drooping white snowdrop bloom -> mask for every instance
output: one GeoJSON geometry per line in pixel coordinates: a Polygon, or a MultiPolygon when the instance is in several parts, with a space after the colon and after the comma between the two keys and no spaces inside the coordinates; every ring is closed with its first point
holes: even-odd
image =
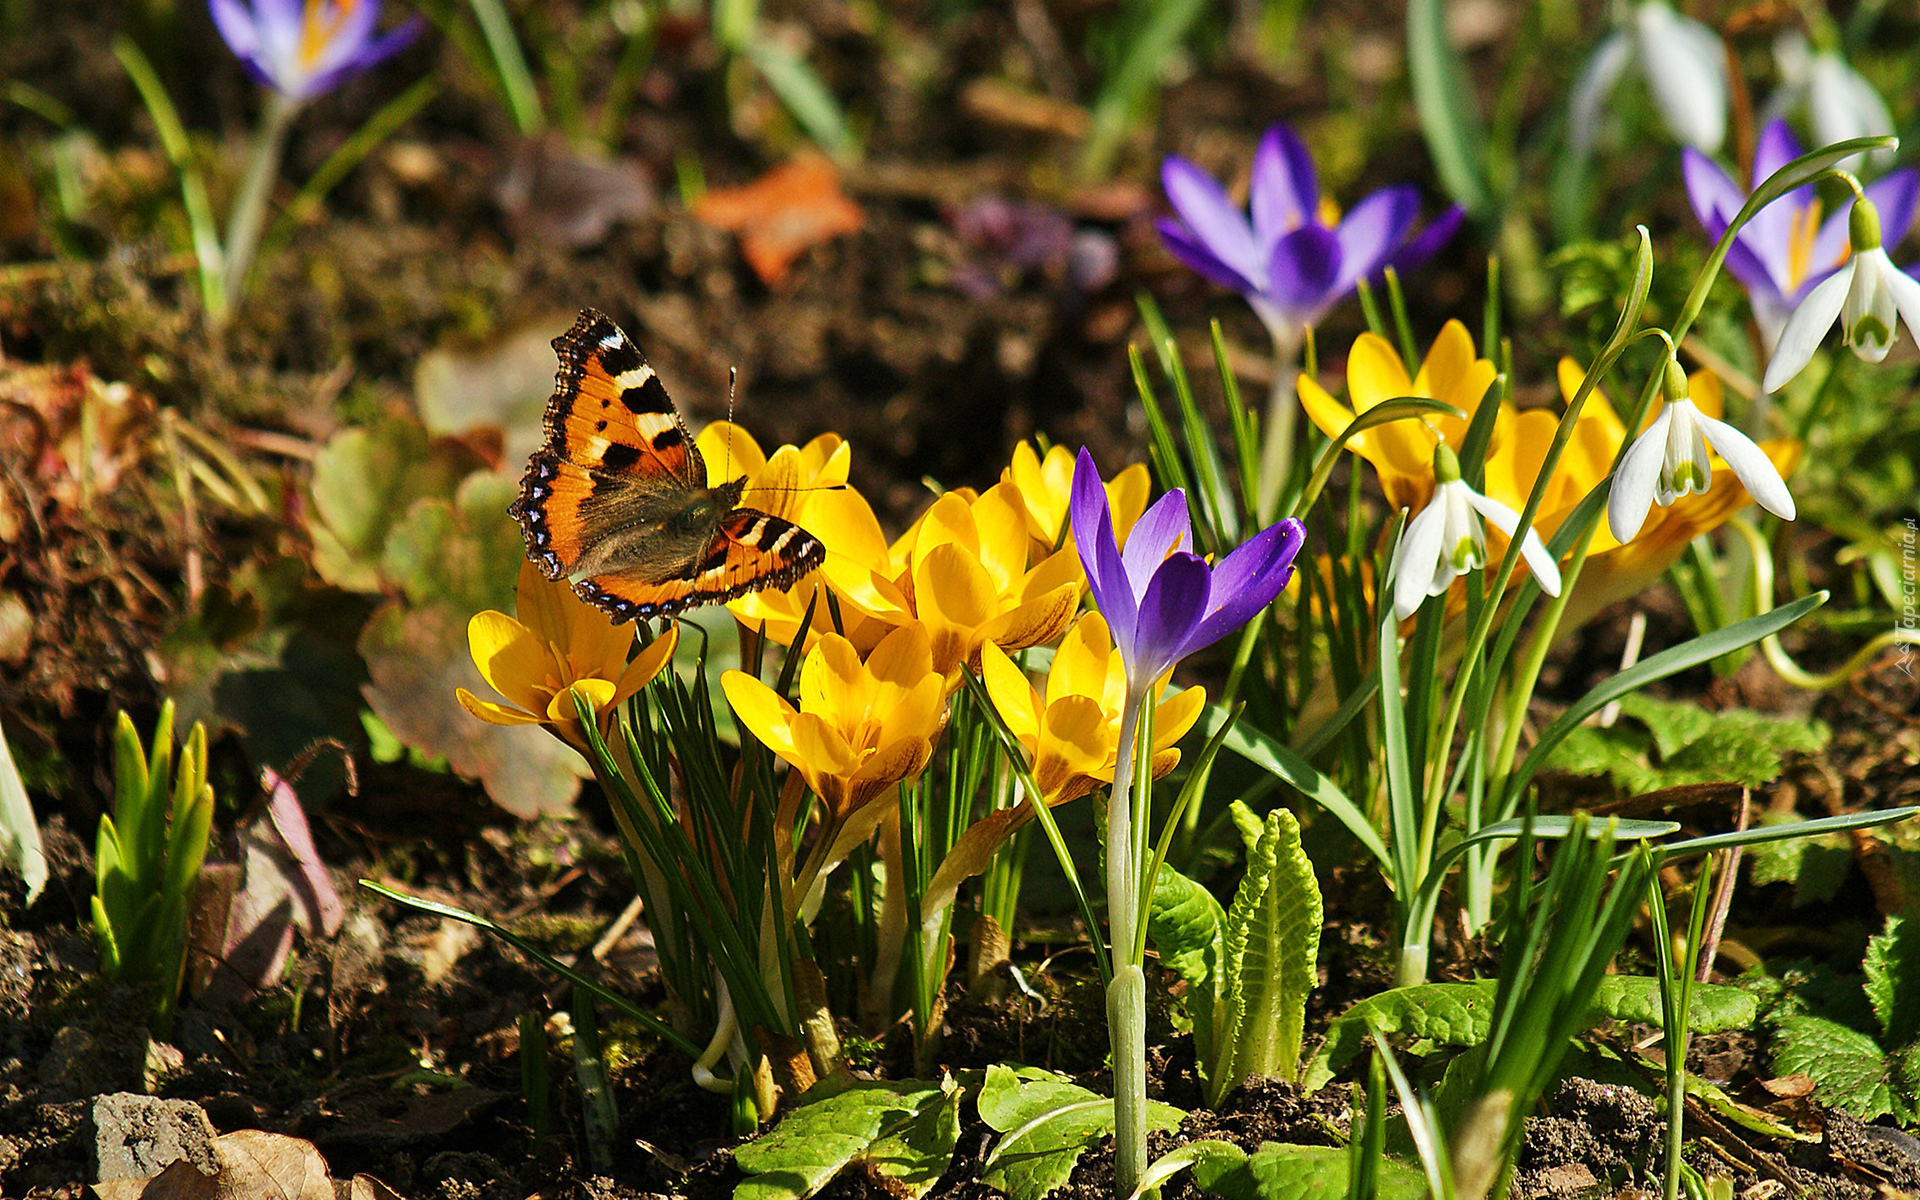
{"type": "Polygon", "coordinates": [[[1657,419],[1630,445],[1615,474],[1608,502],[1609,527],[1616,541],[1628,542],[1640,531],[1652,503],[1665,507],[1691,492],[1705,493],[1711,485],[1711,452],[1718,453],[1756,502],[1782,519],[1793,520],[1796,510],[1791,494],[1774,463],[1747,435],[1728,423],[1702,414],[1691,399],[1686,375],[1675,359],[1668,357],[1663,384],[1664,405],[1657,419]]]}
{"type": "Polygon", "coordinates": [[[1600,43],[1576,83],[1570,104],[1570,138],[1576,154],[1584,155],[1592,150],[1609,97],[1631,66],[1645,79],[1664,123],[1677,141],[1709,155],[1716,153],[1725,139],[1728,97],[1725,52],[1720,37],[1704,23],[1676,12],[1665,0],[1643,0],[1633,6],[1626,21],[1600,43]]]}
{"type": "Polygon", "coordinates": [[[1763,378],[1763,389],[1772,393],[1798,375],[1837,318],[1841,323],[1845,342],[1860,359],[1875,364],[1885,359],[1897,335],[1898,323],[1904,321],[1910,333],[1920,341],[1920,283],[1894,265],[1884,250],[1879,214],[1872,201],[1862,196],[1853,203],[1849,225],[1851,256],[1841,268],[1809,292],[1788,319],[1763,378]]]}
{"type": "MultiPolygon", "coordinates": [[[[1766,106],[1765,116],[1775,119],[1804,107],[1816,144],[1828,145],[1861,137],[1892,135],[1896,126],[1887,104],[1872,85],[1851,66],[1837,49],[1814,50],[1804,34],[1795,29],[1782,33],[1774,42],[1774,55],[1781,82],[1766,106]]],[[[1894,159],[1894,148],[1870,151],[1864,159],[1881,169],[1894,159]]]]}
{"type": "MultiPolygon", "coordinates": [[[[1436,487],[1426,506],[1410,520],[1393,563],[1395,617],[1403,619],[1413,614],[1427,597],[1444,594],[1455,578],[1487,563],[1483,518],[1512,540],[1520,513],[1472,489],[1463,481],[1456,453],[1444,442],[1435,447],[1433,465],[1436,487]]],[[[1558,596],[1561,584],[1557,564],[1536,532],[1530,527],[1520,545],[1524,560],[1546,594],[1558,596]]]]}

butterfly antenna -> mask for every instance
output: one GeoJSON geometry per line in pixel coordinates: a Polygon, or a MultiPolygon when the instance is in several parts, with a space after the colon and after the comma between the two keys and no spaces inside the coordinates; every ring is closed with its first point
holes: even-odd
{"type": "Polygon", "coordinates": [[[725,469],[720,478],[726,479],[731,477],[730,453],[734,424],[733,420],[734,416],[737,379],[737,366],[729,366],[729,390],[727,420],[729,431],[727,439],[725,469]]]}

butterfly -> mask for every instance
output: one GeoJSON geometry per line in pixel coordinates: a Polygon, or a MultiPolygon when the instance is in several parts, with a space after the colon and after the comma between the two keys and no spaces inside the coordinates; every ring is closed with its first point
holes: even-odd
{"type": "Polygon", "coordinates": [[[788,586],[823,563],[826,549],[818,539],[787,520],[738,505],[748,481],[743,477],[709,487],[707,465],[664,387],[638,347],[605,314],[587,308],[568,332],[552,342],[559,359],[555,390],[544,415],[545,443],[531,455],[512,514],[522,526],[528,556],[549,580],[566,579],[580,596],[609,613],[617,622],[671,615],[684,609],[723,602],[762,588],[788,586]]]}

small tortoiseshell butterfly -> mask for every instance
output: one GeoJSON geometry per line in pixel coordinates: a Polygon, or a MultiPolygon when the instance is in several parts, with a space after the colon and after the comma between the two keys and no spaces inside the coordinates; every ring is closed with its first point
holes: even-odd
{"type": "Polygon", "coordinates": [[[670,615],[691,607],[721,603],[757,589],[787,586],[822,564],[826,552],[820,540],[786,520],[737,505],[747,485],[744,477],[710,488],[706,464],[659,379],[638,347],[604,314],[587,308],[568,332],[552,342],[559,359],[555,388],[543,418],[547,441],[530,459],[512,513],[522,526],[529,557],[549,580],[567,579],[579,595],[612,615],[616,622],[670,615]]]}

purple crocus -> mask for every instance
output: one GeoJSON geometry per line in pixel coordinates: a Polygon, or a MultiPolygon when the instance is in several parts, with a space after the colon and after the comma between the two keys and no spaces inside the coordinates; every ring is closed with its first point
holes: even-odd
{"type": "Polygon", "coordinates": [[[1256,151],[1247,213],[1229,199],[1221,184],[1187,159],[1172,155],[1162,165],[1163,186],[1178,219],[1162,219],[1157,227],[1169,252],[1197,273],[1244,296],[1266,324],[1280,348],[1299,346],[1303,328],[1317,324],[1334,305],[1389,266],[1403,272],[1429,259],[1456,231],[1464,214],[1457,205],[1416,236],[1414,229],[1420,206],[1419,192],[1407,184],[1371,192],[1341,218],[1319,191],[1312,160],[1298,136],[1284,123],[1270,126],[1256,151]]]}
{"type": "Polygon", "coordinates": [[[1095,600],[1122,655],[1130,688],[1144,688],[1181,660],[1236,630],[1273,602],[1288,581],[1305,533],[1301,522],[1291,517],[1263,530],[1213,566],[1191,551],[1191,526],[1183,490],[1171,489],[1146,511],[1130,532],[1124,553],[1117,546],[1106,491],[1090,453],[1083,448],[1077,460],[1071,499],[1071,518],[1079,553],[1095,600]]]}
{"type": "Polygon", "coordinates": [[[219,33],[257,81],[295,102],[307,100],[334,87],[344,77],[367,69],[407,46],[422,27],[418,15],[386,34],[375,34],[382,4],[376,0],[209,0],[211,15],[219,33]]]}
{"type": "MultiPolygon", "coordinates": [[[[1813,288],[1842,267],[1849,254],[1848,215],[1845,208],[1824,217],[1816,189],[1810,184],[1788,193],[1765,207],[1736,233],[1724,265],[1744,286],[1768,353],[1773,353],[1789,316],[1813,288]]],[[[1784,120],[1774,120],[1764,128],[1756,148],[1749,187],[1742,189],[1718,163],[1690,147],[1683,151],[1683,169],[1689,197],[1697,217],[1712,238],[1719,239],[1750,194],[1768,177],[1804,152],[1784,120]]],[[[1896,243],[1912,223],[1920,193],[1920,173],[1908,167],[1865,186],[1865,193],[1881,214],[1888,245],[1896,243]]]]}

